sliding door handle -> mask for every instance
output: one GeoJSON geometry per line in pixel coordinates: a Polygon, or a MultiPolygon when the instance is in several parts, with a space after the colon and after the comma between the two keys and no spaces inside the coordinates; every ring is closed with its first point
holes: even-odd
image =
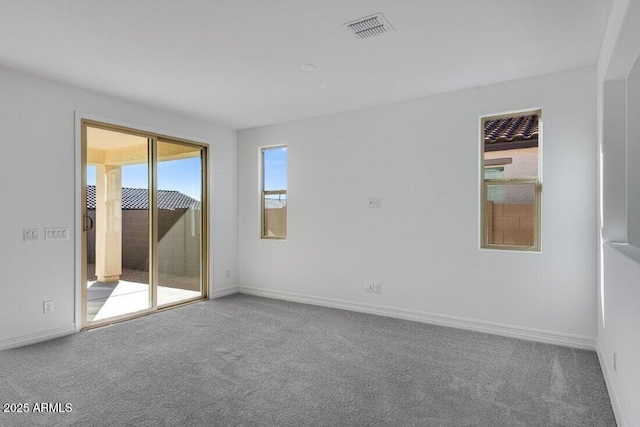
{"type": "Polygon", "coordinates": [[[91,231],[89,230],[93,229],[94,223],[92,218],[86,215],[84,215],[84,220],[83,231],[86,232],[91,231]]]}

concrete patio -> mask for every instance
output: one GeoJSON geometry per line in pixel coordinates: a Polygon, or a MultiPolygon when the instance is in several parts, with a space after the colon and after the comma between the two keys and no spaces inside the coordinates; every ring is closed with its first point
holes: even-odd
{"type": "MultiPolygon", "coordinates": [[[[88,264],[87,299],[87,321],[97,321],[112,317],[141,311],[150,308],[150,302],[148,278],[148,271],[122,269],[120,280],[111,282],[98,282],[94,272],[94,264],[88,264]]],[[[201,296],[199,277],[189,277],[160,274],[158,288],[158,306],[167,305],[201,296]]]]}

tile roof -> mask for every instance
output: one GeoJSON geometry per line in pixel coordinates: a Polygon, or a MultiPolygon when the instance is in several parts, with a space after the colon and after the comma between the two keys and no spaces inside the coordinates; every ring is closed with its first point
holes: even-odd
{"type": "Polygon", "coordinates": [[[538,140],[539,120],[538,114],[508,117],[485,121],[484,134],[484,138],[485,144],[489,144],[510,142],[538,140]]]}
{"type": "MultiPolygon", "coordinates": [[[[162,210],[166,210],[185,209],[189,208],[200,209],[200,202],[195,199],[177,191],[169,190],[158,190],[158,208],[162,210]]],[[[148,189],[143,189],[122,187],[122,210],[144,210],[148,209],[148,189]]],[[[87,209],[95,209],[96,189],[95,185],[87,185],[87,209]]]]}

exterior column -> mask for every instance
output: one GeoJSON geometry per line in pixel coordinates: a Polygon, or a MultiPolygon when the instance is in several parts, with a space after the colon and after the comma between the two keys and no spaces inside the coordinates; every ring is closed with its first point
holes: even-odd
{"type": "Polygon", "coordinates": [[[122,192],[121,177],[121,167],[98,164],[96,168],[96,217],[95,226],[96,236],[95,251],[96,257],[95,264],[97,280],[101,282],[111,282],[119,280],[122,270],[122,205],[121,196],[122,192]]]}

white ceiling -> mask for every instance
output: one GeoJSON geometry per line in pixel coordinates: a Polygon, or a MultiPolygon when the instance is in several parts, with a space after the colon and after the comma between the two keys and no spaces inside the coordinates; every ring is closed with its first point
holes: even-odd
{"type": "Polygon", "coordinates": [[[612,0],[197,0],[0,0],[0,66],[28,73],[240,129],[351,110],[460,89],[596,64],[612,0]],[[347,22],[381,11],[397,31],[359,41],[341,25],[347,22]],[[316,71],[302,72],[302,64],[316,64],[316,71]]]}

